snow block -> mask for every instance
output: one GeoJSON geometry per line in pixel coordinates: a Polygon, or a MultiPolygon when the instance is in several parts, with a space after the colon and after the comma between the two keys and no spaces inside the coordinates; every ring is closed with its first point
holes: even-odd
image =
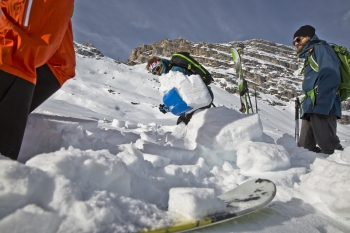
{"type": "Polygon", "coordinates": [[[179,116],[193,109],[187,105],[183,100],[174,87],[163,97],[163,102],[165,105],[165,106],[169,108],[170,112],[174,114],[175,115],[179,116]]]}
{"type": "Polygon", "coordinates": [[[4,218],[0,222],[0,226],[1,232],[52,232],[59,228],[62,221],[63,217],[57,213],[53,211],[47,211],[34,204],[30,204],[18,209],[13,213],[4,218]],[[27,223],[20,224],[19,221],[20,220],[27,223]]]}
{"type": "Polygon", "coordinates": [[[316,158],[311,167],[311,172],[308,173],[300,177],[301,181],[300,184],[299,191],[313,197],[311,202],[318,202],[318,205],[324,208],[328,208],[332,212],[345,219],[349,219],[350,215],[350,198],[349,200],[350,192],[350,184],[349,180],[350,174],[350,166],[345,164],[341,164],[322,158],[316,158]]]}
{"type": "MultiPolygon", "coordinates": [[[[242,145],[248,141],[263,141],[263,127],[258,114],[241,114],[240,112],[224,107],[218,107],[197,111],[196,112],[187,126],[187,132],[184,139],[187,149],[195,149],[197,145],[200,145],[211,150],[218,152],[237,151],[242,145]]],[[[235,156],[235,152],[233,152],[231,156],[235,156]]]]}
{"type": "MultiPolygon", "coordinates": [[[[50,174],[55,174],[55,191],[64,193],[66,192],[70,192],[70,190],[60,190],[59,185],[66,182],[69,183],[74,184],[75,189],[88,190],[104,190],[108,192],[112,192],[116,194],[128,196],[131,192],[130,184],[131,180],[130,174],[125,165],[125,161],[110,153],[106,150],[95,151],[91,150],[82,151],[69,146],[68,150],[63,148],[59,151],[37,155],[26,162],[26,166],[39,169],[50,174]]],[[[59,203],[59,200],[53,200],[54,202],[59,203]]],[[[68,199],[68,194],[61,195],[63,196],[67,195],[68,199]]]]}
{"type": "Polygon", "coordinates": [[[117,120],[118,119],[113,119],[112,124],[110,124],[114,127],[116,127],[120,128],[125,127],[125,121],[117,120]]]}
{"type": "Polygon", "coordinates": [[[261,172],[277,170],[285,169],[291,167],[290,157],[288,152],[283,146],[279,145],[272,144],[260,142],[250,142],[243,145],[237,152],[237,161],[236,163],[238,167],[245,171],[250,171],[261,172]]]}
{"type": "Polygon", "coordinates": [[[183,216],[190,219],[197,219],[213,214],[223,212],[226,210],[226,205],[224,201],[216,197],[215,193],[213,189],[203,188],[172,188],[169,192],[168,210],[174,212],[183,216]]]}
{"type": "Polygon", "coordinates": [[[152,163],[153,167],[157,168],[160,167],[164,167],[168,165],[169,165],[171,160],[170,159],[155,155],[149,154],[144,153],[143,155],[144,159],[152,163]]]}

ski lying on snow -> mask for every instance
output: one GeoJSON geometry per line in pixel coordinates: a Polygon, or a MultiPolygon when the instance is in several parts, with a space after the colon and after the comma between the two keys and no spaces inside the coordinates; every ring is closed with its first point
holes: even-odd
{"type": "Polygon", "coordinates": [[[162,228],[150,230],[143,231],[141,232],[156,233],[181,232],[185,232],[196,229],[210,226],[228,221],[242,216],[256,211],[264,207],[273,200],[276,194],[276,188],[275,184],[271,181],[266,179],[257,179],[248,181],[225,193],[217,197],[223,200],[226,204],[226,212],[222,213],[219,213],[205,217],[197,221],[193,220],[185,220],[181,221],[177,220],[173,225],[162,228]]]}

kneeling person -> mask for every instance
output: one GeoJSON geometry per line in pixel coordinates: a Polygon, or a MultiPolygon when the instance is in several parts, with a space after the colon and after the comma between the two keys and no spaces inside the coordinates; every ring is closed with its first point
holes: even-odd
{"type": "MultiPolygon", "coordinates": [[[[153,57],[148,60],[146,67],[147,70],[154,75],[156,75],[161,76],[161,75],[169,73],[170,69],[172,71],[177,71],[187,76],[189,76],[193,74],[191,71],[175,64],[171,64],[171,61],[157,57],[153,57]]],[[[196,109],[184,113],[180,115],[177,121],[177,125],[183,122],[187,125],[191,119],[193,114],[198,109],[196,109]]],[[[209,105],[199,108],[200,109],[210,108],[213,104],[212,102],[213,100],[213,93],[210,87],[208,85],[207,87],[208,91],[211,97],[211,102],[209,105]]],[[[171,95],[176,95],[175,99],[176,98],[180,98],[182,100],[181,98],[176,91],[174,87],[172,90],[167,93],[171,95]]],[[[160,111],[164,113],[168,112],[168,110],[164,104],[161,104],[159,107],[160,111]]]]}

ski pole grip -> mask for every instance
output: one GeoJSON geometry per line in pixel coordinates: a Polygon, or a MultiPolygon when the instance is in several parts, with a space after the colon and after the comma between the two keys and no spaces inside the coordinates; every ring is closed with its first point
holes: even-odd
{"type": "Polygon", "coordinates": [[[298,96],[295,100],[295,120],[298,120],[299,118],[299,114],[300,102],[298,96]]]}

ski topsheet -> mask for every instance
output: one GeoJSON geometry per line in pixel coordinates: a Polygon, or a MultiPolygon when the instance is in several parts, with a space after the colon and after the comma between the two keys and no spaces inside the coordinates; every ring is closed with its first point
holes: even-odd
{"type": "Polygon", "coordinates": [[[241,108],[240,111],[249,114],[249,109],[253,110],[249,94],[247,83],[243,76],[242,65],[241,57],[240,53],[241,51],[234,48],[231,48],[231,53],[233,61],[235,65],[235,68],[237,76],[237,82],[240,95],[241,104],[241,108]]]}
{"type": "Polygon", "coordinates": [[[142,231],[142,232],[157,233],[180,232],[186,232],[195,229],[202,228],[210,226],[231,220],[239,217],[256,211],[262,208],[272,201],[276,194],[276,186],[272,181],[264,179],[257,179],[248,181],[225,193],[217,197],[226,202],[226,211],[223,213],[219,213],[202,218],[198,221],[182,219],[184,220],[175,220],[173,225],[158,229],[142,231]]]}

